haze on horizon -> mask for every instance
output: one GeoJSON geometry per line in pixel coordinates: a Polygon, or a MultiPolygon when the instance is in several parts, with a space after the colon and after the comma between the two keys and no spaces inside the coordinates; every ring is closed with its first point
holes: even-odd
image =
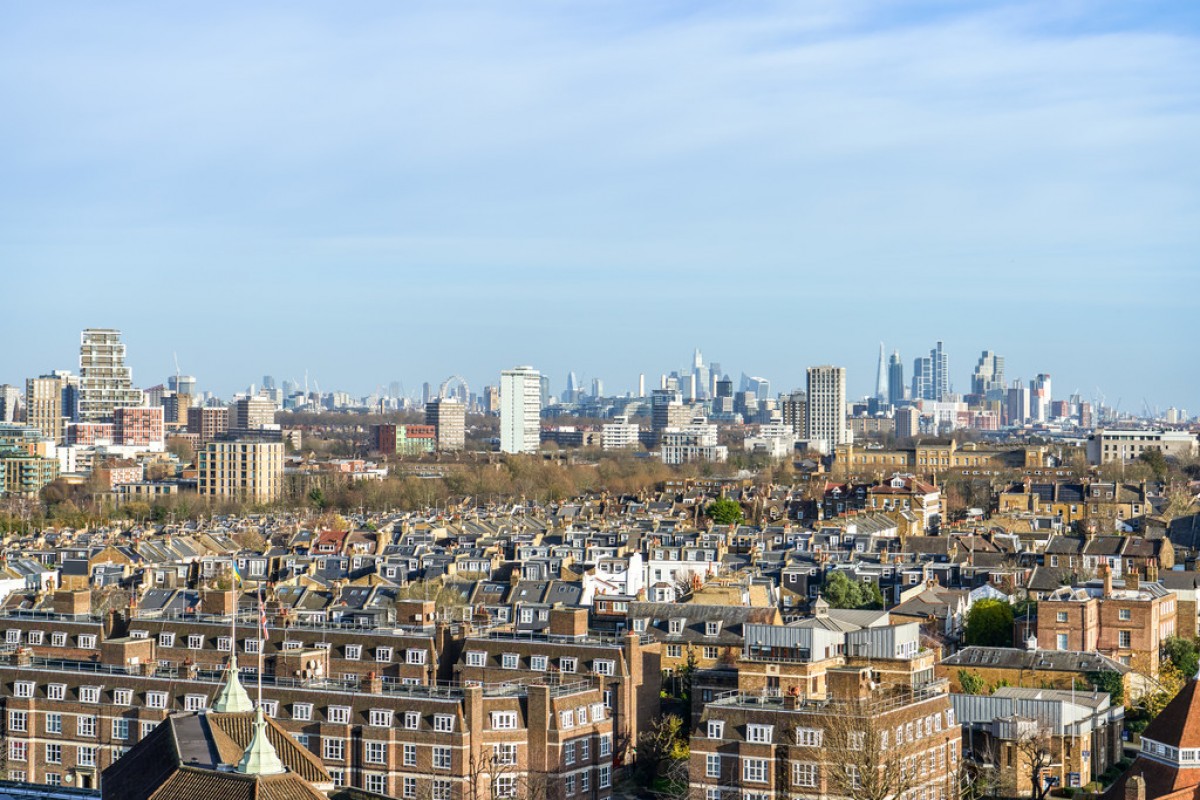
{"type": "Polygon", "coordinates": [[[511,365],[534,364],[561,390],[567,370],[602,379],[613,394],[687,363],[696,345],[729,372],[767,376],[777,391],[803,385],[806,365],[846,365],[851,397],[871,391],[879,339],[907,362],[942,338],[960,391],[981,349],[1005,355],[1010,378],[1052,373],[1056,397],[1101,388],[1111,401],[1200,410],[1200,386],[1190,340],[1200,274],[1200,13],[1195,3],[897,3],[827,1],[804,3],[207,3],[6,3],[0,10],[0,297],[0,384],[77,364],[79,330],[92,325],[122,328],[138,385],[154,385],[174,371],[172,352],[204,388],[227,395],[270,373],[364,394],[399,379],[410,391],[458,372],[477,389],[511,365]]]}

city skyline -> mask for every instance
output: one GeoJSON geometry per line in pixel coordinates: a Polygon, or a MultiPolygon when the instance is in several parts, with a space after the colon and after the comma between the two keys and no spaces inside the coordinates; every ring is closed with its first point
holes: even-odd
{"type": "Polygon", "coordinates": [[[216,2],[202,16],[183,9],[107,4],[102,8],[30,5],[5,8],[0,50],[11,121],[0,133],[6,176],[0,191],[0,251],[10,303],[0,325],[8,350],[0,367],[9,382],[61,367],[78,328],[95,324],[125,330],[138,382],[173,373],[172,356],[223,394],[269,369],[363,392],[401,376],[431,381],[456,371],[483,385],[506,366],[528,362],[556,378],[583,368],[617,392],[698,344],[781,390],[802,386],[807,365],[846,365],[850,397],[871,392],[879,339],[911,358],[946,339],[960,388],[969,378],[968,363],[986,348],[1003,352],[1015,377],[1050,371],[1058,386],[1159,405],[1200,405],[1185,336],[1151,334],[1150,321],[1184,318],[1194,304],[1200,187],[1200,107],[1191,77],[1200,69],[1196,12],[1190,5],[1061,7],[1035,3],[900,8],[876,3],[766,6],[616,4],[600,9],[536,6],[503,9],[366,2],[349,12],[306,3],[270,10],[216,2]]]}

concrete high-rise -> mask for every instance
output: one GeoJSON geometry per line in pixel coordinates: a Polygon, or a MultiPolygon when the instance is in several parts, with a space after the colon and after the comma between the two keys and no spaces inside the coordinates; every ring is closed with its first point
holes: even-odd
{"type": "Polygon", "coordinates": [[[64,427],[64,417],[63,402],[65,383],[59,376],[46,375],[41,377],[27,379],[25,396],[26,400],[26,420],[27,424],[38,428],[44,436],[59,444],[63,441],[64,427]]]}
{"type": "Polygon", "coordinates": [[[500,385],[500,451],[507,453],[535,453],[540,445],[540,414],[542,406],[542,375],[530,366],[521,366],[514,369],[502,371],[500,385]]]}
{"type": "Polygon", "coordinates": [[[463,403],[447,398],[436,398],[425,404],[425,424],[435,428],[436,446],[439,451],[457,451],[465,448],[465,429],[466,407],[463,403]]]}
{"type": "Polygon", "coordinates": [[[219,496],[259,502],[270,502],[282,496],[284,448],[283,442],[248,440],[210,441],[197,453],[197,492],[203,496],[219,496]]]}
{"type": "Polygon", "coordinates": [[[999,399],[1006,387],[1004,379],[1004,358],[991,351],[983,351],[973,373],[971,390],[972,394],[984,396],[993,395],[990,399],[999,399]]]}
{"type": "Polygon", "coordinates": [[[899,351],[895,350],[889,359],[888,372],[888,402],[893,405],[897,405],[906,399],[906,388],[903,365],[899,351]]]}
{"type": "Polygon", "coordinates": [[[879,350],[875,395],[876,400],[880,403],[890,402],[889,397],[889,383],[890,377],[888,365],[885,354],[884,344],[881,340],[879,350]]]}
{"type": "Polygon", "coordinates": [[[940,402],[950,393],[951,387],[949,376],[948,357],[943,348],[943,342],[939,340],[930,352],[930,356],[932,367],[933,398],[929,398],[940,402]]]}
{"type": "Polygon", "coordinates": [[[259,430],[274,424],[276,408],[274,402],[262,396],[242,397],[234,402],[231,409],[229,424],[230,429],[241,432],[259,430]]]}
{"type": "Polygon", "coordinates": [[[1030,418],[1030,395],[1029,390],[1020,379],[1013,381],[1008,391],[1006,407],[1008,425],[1017,425],[1022,424],[1030,418]]]}
{"type": "Polygon", "coordinates": [[[933,369],[932,358],[928,356],[914,358],[911,393],[912,401],[927,400],[934,400],[933,377],[933,369]]]}
{"type": "Polygon", "coordinates": [[[807,368],[807,381],[806,439],[824,441],[830,453],[837,445],[850,443],[851,435],[846,423],[846,377],[844,368],[825,365],[807,368]]]}
{"type": "Polygon", "coordinates": [[[1052,399],[1051,386],[1051,378],[1049,374],[1038,374],[1030,384],[1030,416],[1034,421],[1043,422],[1050,420],[1050,404],[1052,399]]]}
{"type": "Polygon", "coordinates": [[[796,391],[781,397],[780,407],[782,415],[782,420],[785,425],[789,426],[794,436],[798,438],[804,438],[806,434],[807,418],[807,395],[801,391],[796,391]]]}
{"type": "Polygon", "coordinates": [[[120,338],[120,330],[89,328],[82,331],[80,354],[80,382],[78,396],[78,421],[111,421],[115,409],[119,407],[143,406],[143,395],[141,391],[133,387],[131,369],[125,363],[126,349],[120,338]]]}

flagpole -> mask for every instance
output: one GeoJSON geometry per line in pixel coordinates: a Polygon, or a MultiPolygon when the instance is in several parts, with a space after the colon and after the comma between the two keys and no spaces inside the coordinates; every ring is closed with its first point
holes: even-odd
{"type": "Polygon", "coordinates": [[[257,681],[258,685],[257,690],[258,694],[257,703],[260,709],[262,705],[263,653],[265,648],[266,640],[266,617],[262,594],[262,586],[260,582],[259,589],[259,600],[260,620],[259,624],[260,632],[260,637],[258,651],[258,672],[257,681]]]}

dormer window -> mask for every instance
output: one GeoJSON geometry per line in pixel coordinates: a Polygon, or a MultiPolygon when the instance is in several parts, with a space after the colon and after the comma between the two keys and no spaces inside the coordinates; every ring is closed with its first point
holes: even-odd
{"type": "Polygon", "coordinates": [[[706,621],[705,636],[715,636],[719,634],[721,625],[720,621],[706,621]]]}
{"type": "Polygon", "coordinates": [[[686,618],[674,618],[669,621],[669,633],[675,635],[682,634],[685,624],[686,618]]]}

